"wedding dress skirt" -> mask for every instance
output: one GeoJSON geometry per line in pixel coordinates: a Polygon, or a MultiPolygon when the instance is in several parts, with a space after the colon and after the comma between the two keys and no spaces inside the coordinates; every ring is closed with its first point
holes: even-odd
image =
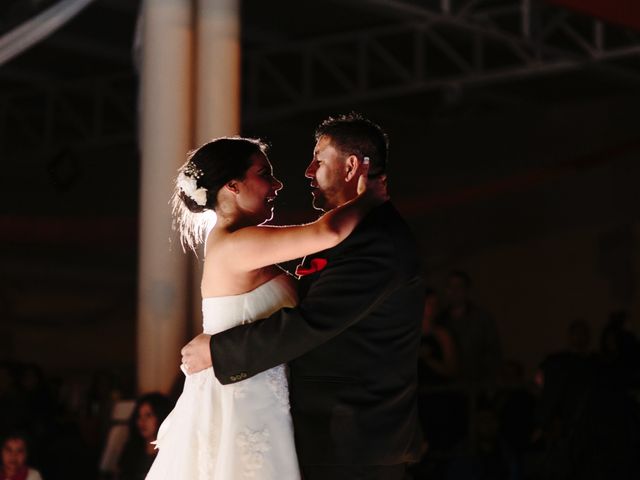
{"type": "MultiPolygon", "coordinates": [[[[161,425],[156,444],[159,451],[146,480],[241,480],[245,479],[268,480],[298,480],[300,476],[295,449],[292,423],[289,411],[288,389],[285,366],[281,365],[239,382],[227,385],[220,385],[211,368],[186,377],[183,391],[173,410],[161,425]]],[[[238,295],[203,299],[204,333],[214,334],[240,324],[266,317],[283,307],[293,307],[298,299],[291,278],[284,274],[273,278],[250,292],[238,295]]]]}

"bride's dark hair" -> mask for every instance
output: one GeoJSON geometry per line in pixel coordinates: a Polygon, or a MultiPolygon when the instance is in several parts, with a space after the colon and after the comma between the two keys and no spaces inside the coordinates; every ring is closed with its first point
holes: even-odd
{"type": "Polygon", "coordinates": [[[258,139],[238,137],[222,137],[213,140],[188,153],[188,159],[179,169],[172,201],[175,224],[179,231],[182,245],[195,250],[196,246],[204,241],[206,233],[215,223],[215,215],[214,211],[217,206],[217,193],[230,180],[242,180],[251,164],[251,157],[256,154],[266,154],[267,144],[258,139]]]}

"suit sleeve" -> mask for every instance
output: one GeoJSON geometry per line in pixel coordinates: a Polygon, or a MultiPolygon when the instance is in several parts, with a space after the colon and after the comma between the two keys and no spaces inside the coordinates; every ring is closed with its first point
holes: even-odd
{"type": "Polygon", "coordinates": [[[301,303],[296,308],[283,308],[267,318],[233,328],[213,336],[210,343],[215,375],[222,384],[233,383],[297,358],[339,334],[345,329],[371,313],[398,285],[402,276],[395,267],[395,247],[389,236],[382,231],[359,239],[339,256],[331,260],[312,285],[301,303]]]}

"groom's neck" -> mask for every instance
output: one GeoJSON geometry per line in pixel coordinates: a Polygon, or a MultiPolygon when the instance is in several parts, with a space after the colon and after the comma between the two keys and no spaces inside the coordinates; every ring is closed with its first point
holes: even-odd
{"type": "Polygon", "coordinates": [[[346,188],[338,194],[335,199],[335,205],[333,205],[328,209],[330,210],[342,205],[353,199],[357,197],[357,191],[354,187],[353,189],[349,188],[346,188]]]}

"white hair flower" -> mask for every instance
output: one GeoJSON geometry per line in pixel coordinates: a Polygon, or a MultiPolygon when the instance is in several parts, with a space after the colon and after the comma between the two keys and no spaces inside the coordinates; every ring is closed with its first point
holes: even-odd
{"type": "Polygon", "coordinates": [[[185,174],[184,172],[180,172],[177,179],[177,185],[180,190],[191,199],[196,202],[199,206],[205,206],[207,202],[207,189],[202,187],[198,188],[196,179],[190,176],[185,174]]]}

